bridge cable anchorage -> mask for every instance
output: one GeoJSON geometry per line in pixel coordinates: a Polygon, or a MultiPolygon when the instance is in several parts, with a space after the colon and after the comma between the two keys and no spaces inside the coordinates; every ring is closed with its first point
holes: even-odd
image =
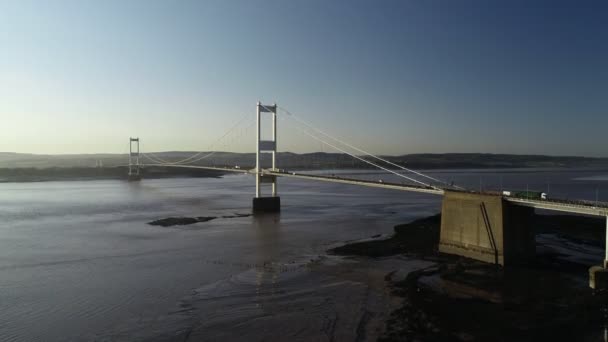
{"type": "Polygon", "coordinates": [[[334,145],[318,137],[299,127],[295,126],[294,127],[299,130],[303,133],[331,147],[363,162],[383,170],[393,174],[399,177],[407,179],[411,181],[422,185],[426,187],[430,187],[437,190],[441,190],[441,189],[430,184],[425,183],[415,179],[381,166],[349,152],[334,145]]]}
{"type": "MultiPolygon", "coordinates": [[[[424,174],[419,172],[412,169],[407,168],[380,157],[372,154],[349,143],[341,139],[332,136],[299,118],[294,114],[282,107],[279,107],[280,110],[284,112],[295,120],[305,125],[311,129],[316,131],[320,134],[325,136],[339,143],[355,150],[366,155],[401,169],[418,175],[446,185],[451,186],[451,185],[444,181],[424,174]]],[[[452,186],[459,189],[464,190],[464,188],[458,186],[452,186]]]]}
{"type": "MultiPolygon", "coordinates": [[[[209,146],[206,150],[202,151],[196,153],[191,156],[181,160],[175,161],[168,161],[156,156],[152,155],[145,155],[142,153],[145,157],[155,163],[165,165],[169,165],[190,164],[203,159],[207,158],[212,155],[219,151],[213,151],[209,153],[210,150],[223,139],[231,133],[241,124],[248,118],[249,114],[246,114],[234,125],[219,138],[211,144],[209,146]],[[208,153],[208,154],[200,158],[191,160],[204,153],[208,153]]],[[[249,127],[253,126],[251,124],[249,127]]]]}

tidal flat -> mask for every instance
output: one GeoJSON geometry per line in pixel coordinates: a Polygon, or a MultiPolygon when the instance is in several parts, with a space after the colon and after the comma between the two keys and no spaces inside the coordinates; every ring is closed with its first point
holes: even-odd
{"type": "Polygon", "coordinates": [[[405,277],[394,279],[391,273],[386,277],[393,294],[401,299],[400,307],[391,313],[379,341],[514,341],[563,340],[594,341],[603,337],[607,321],[608,297],[605,292],[591,290],[588,285],[588,269],[603,251],[603,220],[577,216],[562,216],[534,215],[534,224],[536,231],[536,257],[521,265],[505,267],[497,266],[459,257],[438,253],[436,248],[439,238],[440,214],[395,226],[395,233],[387,238],[357,242],[334,248],[330,252],[337,255],[352,255],[385,258],[396,254],[429,262],[430,266],[410,272],[405,277]]]}

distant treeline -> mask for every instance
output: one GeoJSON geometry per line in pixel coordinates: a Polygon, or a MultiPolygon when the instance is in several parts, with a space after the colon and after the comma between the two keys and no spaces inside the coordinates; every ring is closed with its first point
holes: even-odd
{"type": "MultiPolygon", "coordinates": [[[[571,156],[520,155],[500,154],[470,153],[448,153],[446,154],[412,154],[397,156],[382,156],[382,158],[396,164],[417,169],[458,168],[519,168],[542,167],[608,167],[608,158],[575,157],[571,156]]],[[[70,167],[88,169],[101,165],[106,167],[120,165],[124,167],[129,161],[126,155],[99,154],[87,155],[40,155],[5,153],[0,153],[0,168],[41,168],[70,167]]],[[[370,164],[342,153],[324,153],[320,152],[299,154],[287,152],[278,152],[277,157],[278,167],[282,169],[349,169],[374,168],[370,164]]],[[[253,168],[255,164],[255,153],[245,153],[217,152],[209,154],[205,152],[200,154],[206,157],[192,164],[195,165],[220,166],[228,167],[253,168]]],[[[160,152],[153,155],[167,161],[177,161],[185,159],[197,152],[160,152]]],[[[262,165],[266,167],[270,166],[270,154],[262,154],[262,165]]],[[[361,156],[367,160],[387,166],[389,165],[367,156],[361,156]]],[[[141,159],[142,163],[151,163],[142,155],[141,159]]],[[[172,174],[186,171],[180,171],[171,171],[172,174]]]]}
{"type": "MultiPolygon", "coordinates": [[[[435,169],[444,168],[448,169],[469,168],[508,168],[573,167],[608,167],[608,159],[597,158],[526,155],[489,154],[469,153],[457,154],[413,154],[398,156],[381,156],[381,158],[395,164],[414,169],[435,169]]],[[[289,169],[324,169],[333,168],[337,169],[352,168],[356,169],[363,168],[375,168],[367,163],[344,154],[326,153],[295,154],[289,153],[279,153],[277,157],[279,167],[289,169]]],[[[395,167],[371,157],[361,157],[371,162],[390,168],[395,167]]]]}

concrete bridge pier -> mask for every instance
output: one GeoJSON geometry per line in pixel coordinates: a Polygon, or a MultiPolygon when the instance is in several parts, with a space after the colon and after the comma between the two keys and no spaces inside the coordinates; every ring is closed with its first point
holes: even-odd
{"type": "Polygon", "coordinates": [[[280,197],[262,197],[253,199],[253,210],[254,214],[267,213],[276,213],[280,212],[281,206],[280,197]]]}
{"type": "Polygon", "coordinates": [[[280,198],[277,194],[276,189],[276,176],[272,175],[262,175],[258,174],[256,177],[256,196],[253,200],[253,210],[254,214],[259,213],[273,213],[280,212],[281,206],[280,198]],[[272,183],[272,196],[266,197],[261,197],[261,189],[260,185],[264,183],[272,183]]]}
{"type": "MultiPolygon", "coordinates": [[[[439,247],[440,252],[462,256],[494,264],[505,265],[524,263],[535,256],[535,241],[534,230],[531,225],[534,209],[517,205],[504,200],[502,196],[464,192],[445,191],[442,207],[442,217],[439,247]]],[[[606,217],[606,249],[603,265],[593,266],[589,269],[589,284],[591,288],[598,290],[608,290],[608,217],[606,217]]]]}
{"type": "Polygon", "coordinates": [[[608,215],[606,218],[606,237],[605,256],[604,261],[602,266],[592,266],[589,270],[589,286],[593,289],[600,290],[604,290],[608,289],[608,215]]]}
{"type": "Polygon", "coordinates": [[[535,255],[535,239],[531,225],[534,209],[514,205],[504,200],[502,196],[464,192],[445,191],[442,207],[442,218],[440,235],[439,252],[458,255],[495,264],[505,265],[525,262],[535,255]]]}

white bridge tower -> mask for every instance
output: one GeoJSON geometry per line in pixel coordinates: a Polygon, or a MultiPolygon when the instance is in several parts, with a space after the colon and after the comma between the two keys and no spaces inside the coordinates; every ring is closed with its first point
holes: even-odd
{"type": "Polygon", "coordinates": [[[255,169],[256,185],[256,195],[253,201],[253,212],[276,212],[280,211],[280,198],[277,194],[277,177],[273,175],[264,174],[264,170],[261,165],[261,154],[265,152],[271,153],[272,162],[271,171],[277,171],[276,159],[277,143],[277,105],[263,105],[258,101],[256,108],[257,134],[256,132],[256,165],[255,169]],[[262,114],[272,114],[272,133],[271,140],[262,140],[261,131],[262,114]],[[262,197],[261,185],[265,183],[271,183],[272,187],[272,197],[262,197]]]}
{"type": "Polygon", "coordinates": [[[139,138],[130,138],[129,164],[128,173],[128,181],[136,181],[141,180],[140,169],[140,162],[139,157],[140,153],[139,142],[139,138]]]}

